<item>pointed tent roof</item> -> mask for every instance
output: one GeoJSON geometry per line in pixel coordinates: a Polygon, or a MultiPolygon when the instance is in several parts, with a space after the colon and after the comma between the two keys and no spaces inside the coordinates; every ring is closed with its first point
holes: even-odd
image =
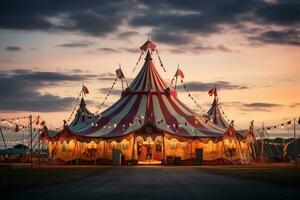
{"type": "Polygon", "coordinates": [[[198,115],[177,98],[176,92],[168,87],[157,71],[153,62],[150,52],[148,50],[144,64],[140,71],[130,85],[124,92],[121,98],[115,103],[99,115],[89,120],[84,122],[79,126],[71,128],[74,133],[82,136],[95,137],[118,137],[123,135],[145,129],[145,131],[150,130],[145,127],[153,127],[153,130],[158,130],[177,135],[189,137],[193,136],[206,137],[221,137],[225,130],[208,121],[203,117],[198,115]]]}
{"type": "Polygon", "coordinates": [[[128,91],[135,92],[164,92],[167,88],[167,86],[165,82],[161,77],[155,67],[152,61],[152,58],[150,52],[148,51],[146,56],[145,58],[145,62],[142,68],[130,85],[128,89],[128,91]]]}
{"type": "Polygon", "coordinates": [[[86,107],[86,104],[84,98],[82,97],[79,107],[77,110],[75,117],[70,124],[70,127],[75,127],[88,120],[89,119],[93,118],[94,116],[94,114],[89,111],[86,107]]]}
{"type": "Polygon", "coordinates": [[[210,109],[209,109],[207,113],[207,117],[215,124],[220,127],[224,128],[228,128],[229,126],[229,125],[228,121],[224,118],[223,113],[220,108],[220,103],[219,105],[218,97],[216,96],[214,96],[214,99],[210,109]]]}

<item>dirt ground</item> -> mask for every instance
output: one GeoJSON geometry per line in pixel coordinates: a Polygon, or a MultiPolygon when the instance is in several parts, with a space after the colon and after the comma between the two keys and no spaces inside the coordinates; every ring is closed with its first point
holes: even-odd
{"type": "MultiPolygon", "coordinates": [[[[133,167],[111,167],[107,168],[83,167],[50,167],[52,175],[56,176],[54,172],[64,169],[58,176],[63,176],[64,173],[69,176],[67,171],[82,169],[80,173],[73,173],[78,177],[58,181],[51,184],[43,184],[29,188],[25,188],[8,192],[1,192],[3,199],[62,199],[66,200],[71,199],[132,199],[221,199],[232,199],[236,198],[251,199],[280,199],[299,198],[300,196],[298,185],[292,186],[287,186],[266,181],[255,180],[255,178],[243,177],[246,174],[264,174],[264,170],[288,170],[278,172],[281,173],[289,172],[291,170],[295,173],[292,166],[268,165],[266,166],[232,166],[202,167],[141,166],[133,167]],[[231,174],[237,170],[240,176],[231,174]],[[258,172],[254,170],[261,170],[258,172]]],[[[44,168],[41,173],[45,174],[50,169],[44,168]]],[[[47,180],[38,180],[42,182],[47,180]]]]}

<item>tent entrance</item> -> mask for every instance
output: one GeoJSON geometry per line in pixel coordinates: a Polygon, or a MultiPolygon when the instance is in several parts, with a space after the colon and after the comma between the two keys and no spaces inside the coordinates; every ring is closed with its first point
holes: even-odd
{"type": "Polygon", "coordinates": [[[162,143],[158,141],[153,141],[150,137],[149,139],[148,137],[146,141],[137,141],[137,157],[139,162],[137,163],[142,164],[161,164],[162,156],[162,143]]]}

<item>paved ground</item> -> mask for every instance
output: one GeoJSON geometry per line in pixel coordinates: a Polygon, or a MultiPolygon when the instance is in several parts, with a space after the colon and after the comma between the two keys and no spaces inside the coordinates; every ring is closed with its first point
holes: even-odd
{"type": "Polygon", "coordinates": [[[174,200],[178,199],[182,200],[203,199],[207,200],[212,199],[232,199],[237,198],[258,200],[259,199],[288,199],[296,196],[300,197],[300,191],[296,188],[288,188],[270,184],[251,181],[245,181],[207,173],[198,168],[192,167],[158,167],[121,167],[117,168],[97,174],[95,176],[74,182],[70,182],[49,187],[38,188],[31,190],[10,194],[5,199],[40,199],[44,200],[51,199],[59,199],[68,200],[85,199],[110,200],[108,199],[125,200],[162,199],[166,200],[170,199],[174,200]]]}

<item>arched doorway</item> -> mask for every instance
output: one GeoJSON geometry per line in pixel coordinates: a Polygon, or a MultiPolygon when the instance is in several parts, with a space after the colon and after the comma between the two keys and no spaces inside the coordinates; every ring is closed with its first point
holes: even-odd
{"type": "Polygon", "coordinates": [[[139,135],[136,139],[137,153],[138,164],[161,164],[161,162],[163,159],[163,138],[162,136],[158,136],[153,139],[152,137],[148,137],[144,138],[140,136],[139,135]]]}

